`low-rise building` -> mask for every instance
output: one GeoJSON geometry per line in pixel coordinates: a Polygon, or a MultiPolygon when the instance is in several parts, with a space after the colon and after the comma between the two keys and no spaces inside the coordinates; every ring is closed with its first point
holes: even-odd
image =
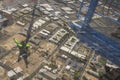
{"type": "Polygon", "coordinates": [[[74,36],[73,36],[69,38],[66,42],[60,49],[65,51],[69,53],[71,52],[74,47],[77,43],[78,41],[79,43],[79,39],[78,39],[74,36]]]}
{"type": "Polygon", "coordinates": [[[80,46],[79,45],[80,48],[76,50],[75,47],[76,49],[76,45],[78,48],[77,42],[79,42],[79,38],[78,40],[75,36],[73,36],[69,38],[67,42],[66,40],[66,43],[60,48],[62,51],[66,51],[65,52],[70,54],[71,55],[81,59],[85,59],[87,55],[89,52],[87,49],[88,48],[84,48],[84,49],[80,46]],[[81,47],[82,49],[85,51],[81,51],[81,47]]]}
{"type": "Polygon", "coordinates": [[[61,9],[67,13],[68,14],[74,14],[75,12],[69,7],[62,7],[61,9]]]}
{"type": "Polygon", "coordinates": [[[55,43],[56,43],[60,42],[63,37],[69,32],[65,31],[67,30],[61,29],[55,33],[49,40],[55,43]]]}
{"type": "Polygon", "coordinates": [[[42,72],[41,75],[49,79],[50,80],[56,80],[58,76],[57,75],[52,73],[48,71],[44,72],[42,72]]]}
{"type": "Polygon", "coordinates": [[[54,9],[48,4],[40,4],[41,7],[43,7],[48,11],[53,11],[54,9]]]}

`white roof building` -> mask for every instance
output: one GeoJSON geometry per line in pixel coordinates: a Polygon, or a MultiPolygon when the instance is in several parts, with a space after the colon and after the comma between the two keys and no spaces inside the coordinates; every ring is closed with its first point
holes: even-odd
{"type": "Polygon", "coordinates": [[[69,32],[65,31],[67,30],[61,29],[55,33],[49,40],[55,43],[57,43],[69,32]]]}
{"type": "Polygon", "coordinates": [[[64,68],[68,70],[72,67],[68,65],[64,68]]]}
{"type": "Polygon", "coordinates": [[[84,59],[86,58],[86,55],[81,54],[76,51],[72,50],[77,43],[78,41],[79,43],[79,38],[78,40],[75,36],[71,36],[73,37],[70,37],[67,41],[60,49],[76,57],[84,59]]]}
{"type": "Polygon", "coordinates": [[[44,34],[42,35],[47,35],[51,33],[47,30],[43,29],[38,33],[44,34]]]}
{"type": "Polygon", "coordinates": [[[17,73],[24,71],[19,67],[15,67],[17,68],[14,68],[14,71],[17,73]]]}
{"type": "Polygon", "coordinates": [[[54,9],[48,4],[41,4],[39,5],[43,7],[48,11],[53,11],[54,9]]]}
{"type": "Polygon", "coordinates": [[[9,76],[7,77],[12,77],[17,74],[12,70],[10,70],[11,71],[8,71],[7,75],[9,76]]]}
{"type": "Polygon", "coordinates": [[[15,69],[13,70],[8,71],[7,75],[9,76],[7,77],[11,77],[10,78],[16,75],[18,74],[16,73],[19,73],[23,71],[20,67],[15,67],[17,68],[13,68],[15,69]]]}
{"type": "Polygon", "coordinates": [[[37,29],[41,26],[47,22],[41,19],[40,19],[36,21],[35,21],[33,25],[33,27],[37,29]]]}

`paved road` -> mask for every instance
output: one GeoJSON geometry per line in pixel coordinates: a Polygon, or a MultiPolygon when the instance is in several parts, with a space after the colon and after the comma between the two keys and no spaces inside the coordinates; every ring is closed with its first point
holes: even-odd
{"type": "Polygon", "coordinates": [[[80,73],[79,79],[82,80],[83,76],[84,76],[85,72],[89,65],[91,61],[92,60],[95,53],[95,51],[94,53],[92,49],[88,54],[87,60],[85,65],[83,67],[81,72],[80,73]]]}
{"type": "Polygon", "coordinates": [[[5,70],[9,71],[14,69],[9,66],[1,62],[0,61],[0,66],[2,66],[5,70]]]}

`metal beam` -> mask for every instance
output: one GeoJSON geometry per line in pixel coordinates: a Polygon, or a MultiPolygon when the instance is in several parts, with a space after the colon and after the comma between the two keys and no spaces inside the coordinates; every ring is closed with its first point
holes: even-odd
{"type": "Polygon", "coordinates": [[[90,3],[89,8],[88,6],[88,10],[85,17],[84,24],[83,26],[85,26],[89,24],[92,18],[96,8],[99,0],[91,0],[90,3]]]}

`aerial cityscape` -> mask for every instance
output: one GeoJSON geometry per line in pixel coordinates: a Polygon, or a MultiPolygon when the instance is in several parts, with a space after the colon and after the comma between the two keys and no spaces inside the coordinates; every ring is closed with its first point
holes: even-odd
{"type": "Polygon", "coordinates": [[[120,0],[0,0],[0,80],[120,80],[120,0]]]}

